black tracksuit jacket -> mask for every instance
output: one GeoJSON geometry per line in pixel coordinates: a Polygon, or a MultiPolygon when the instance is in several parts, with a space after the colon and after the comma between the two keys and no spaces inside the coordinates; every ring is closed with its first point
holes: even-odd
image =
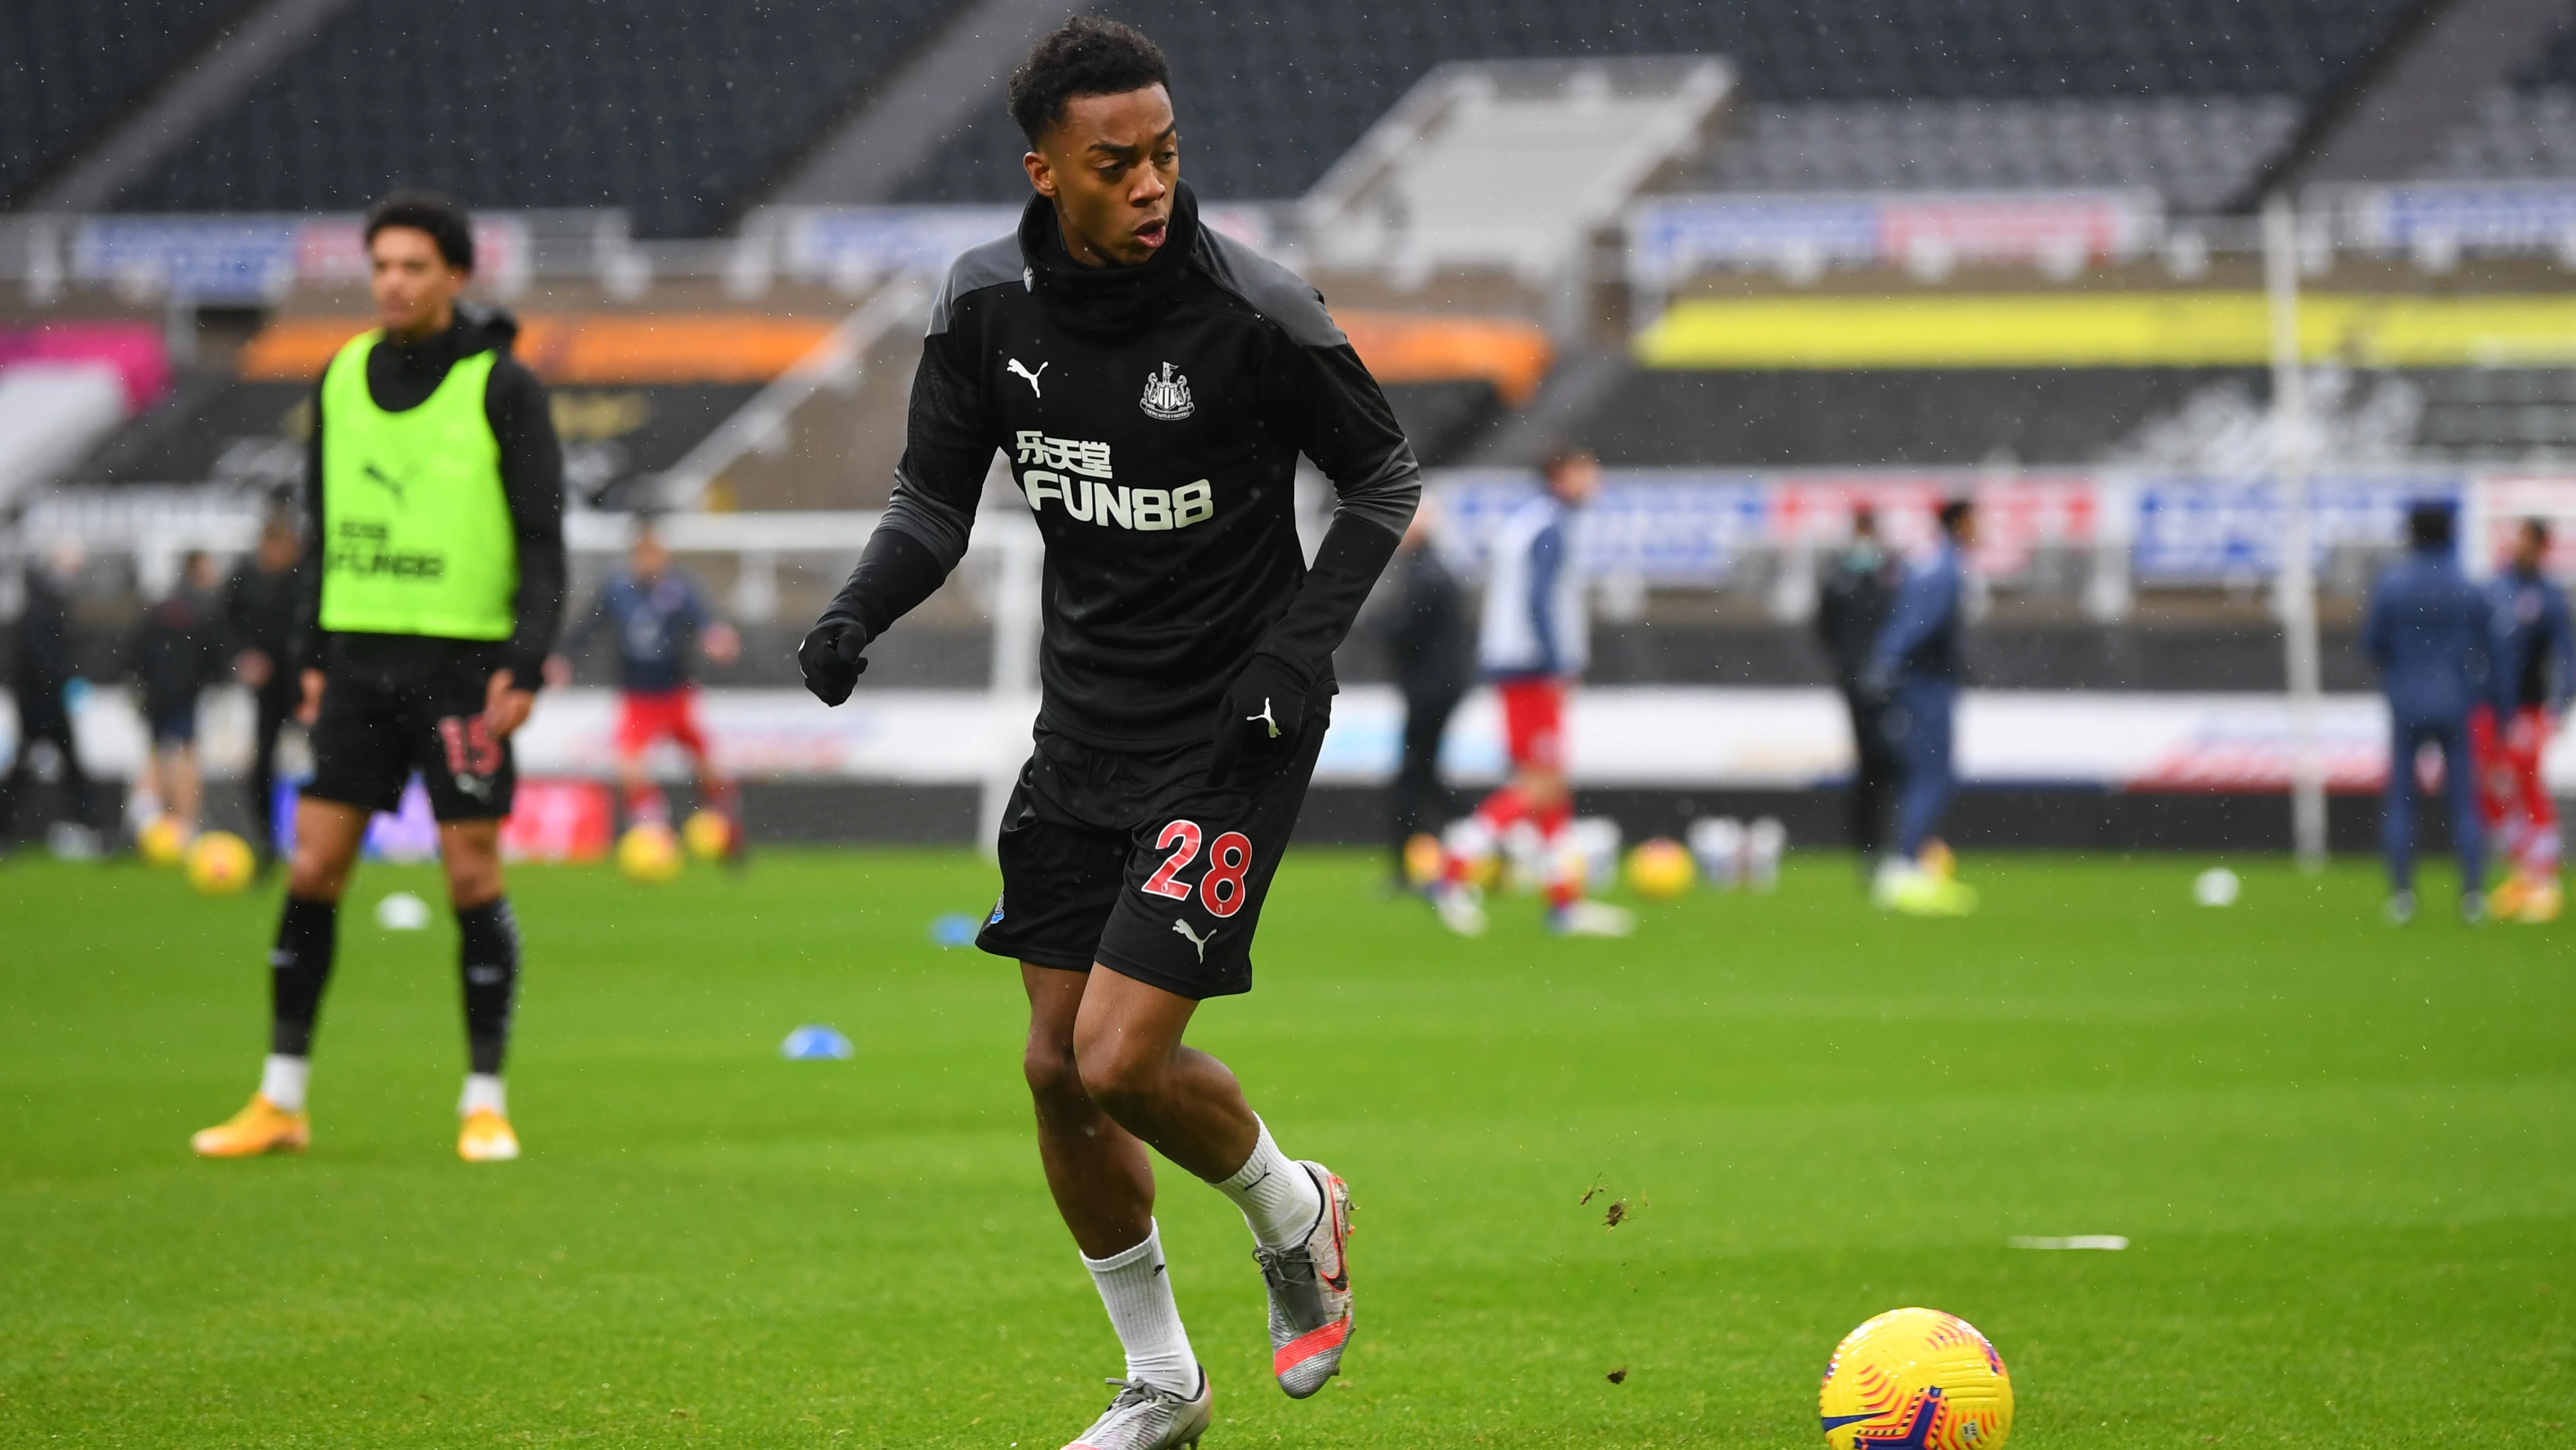
{"type": "Polygon", "coordinates": [[[1081,268],[1067,255],[1051,203],[1033,196],[1016,233],[963,254],[936,298],[910,402],[907,442],[888,513],[824,621],[857,621],[872,639],[937,588],[962,555],[996,448],[1046,542],[1041,726],[1098,749],[1151,750],[1210,738],[1224,689],[1256,653],[1285,660],[1318,698],[1333,692],[1330,657],[1401,536],[1419,498],[1419,467],[1380,390],[1309,285],[1199,221],[1195,200],[1180,186],[1166,244],[1136,267],[1081,268]],[[1293,476],[1301,452],[1334,483],[1339,506],[1312,568],[1305,563],[1295,529],[1293,476]]]}

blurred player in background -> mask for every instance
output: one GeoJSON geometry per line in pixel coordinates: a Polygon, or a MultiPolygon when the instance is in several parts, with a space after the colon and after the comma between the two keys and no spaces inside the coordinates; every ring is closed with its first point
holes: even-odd
{"type": "Polygon", "coordinates": [[[187,553],[176,587],[146,611],[129,647],[128,667],[139,688],[150,747],[136,786],[138,798],[147,798],[160,818],[174,824],[179,844],[192,839],[199,829],[202,804],[202,777],[196,749],[200,696],[226,673],[214,593],[219,583],[210,557],[201,550],[187,553]]]}
{"type": "Polygon", "coordinates": [[[1938,509],[1939,542],[1932,556],[1909,568],[1873,645],[1863,677],[1864,694],[1881,705],[1882,731],[1901,762],[1902,787],[1896,824],[1895,856],[1882,864],[1873,887],[1878,903],[1914,915],[1959,915],[1975,909],[1975,892],[1954,878],[1952,853],[1934,834],[1957,789],[1953,755],[1956,698],[1965,661],[1966,560],[1976,538],[1976,515],[1971,501],[1954,498],[1938,509]]]}
{"type": "MultiPolygon", "coordinates": [[[[1203,223],[1179,172],[1179,144],[1164,55],[1133,28],[1081,15],[1042,39],[1008,84],[1033,191],[1016,233],[965,252],[933,301],[892,500],[852,576],[798,650],[807,687],[828,706],[849,698],[871,641],[935,592],[963,557],[998,447],[1044,541],[1046,588],[1035,748],[1007,804],[997,845],[1003,888],[977,945],[1018,961],[1031,1015],[1024,1064],[1047,1182],[1128,1357],[1116,1397],[1076,1445],[1122,1450],[1195,1445],[1210,1423],[1212,1390],[1179,1316],[1153,1215],[1157,1189],[1147,1145],[1218,1190],[1244,1214],[1268,1295],[1274,1379],[1293,1398],[1314,1395],[1337,1370],[1353,1327],[1346,1186],[1321,1163],[1287,1159],[1229,1069],[1182,1040],[1202,1000],[1249,991],[1257,922],[1314,770],[1335,689],[1331,658],[1401,539],[1419,498],[1419,466],[1381,391],[1311,285],[1203,223]],[[1301,452],[1332,481],[1338,504],[1310,567],[1299,546],[1291,481],[1301,452]]],[[[1330,1101],[1330,1075],[1299,1080],[1330,1101]]]]}
{"type": "Polygon", "coordinates": [[[1474,680],[1474,658],[1462,585],[1440,557],[1432,536],[1432,507],[1427,499],[1410,524],[1389,575],[1394,598],[1382,625],[1391,668],[1403,696],[1405,715],[1399,768],[1391,791],[1391,822],[1396,880],[1407,887],[1427,885],[1423,860],[1408,860],[1408,853],[1426,859],[1429,878],[1436,879],[1441,864],[1435,835],[1450,814],[1450,794],[1439,773],[1439,755],[1447,723],[1474,680]]]}
{"type": "Polygon", "coordinates": [[[254,749],[248,787],[252,832],[263,875],[274,866],[275,760],[280,733],[300,703],[301,682],[293,662],[294,635],[302,599],[308,588],[299,528],[291,511],[279,509],[266,518],[255,551],[235,568],[223,591],[220,614],[233,654],[233,672],[253,694],[255,705],[254,749]]]}
{"type": "Polygon", "coordinates": [[[1849,833],[1866,881],[1874,876],[1883,845],[1889,804],[1901,767],[1885,729],[1886,700],[1863,686],[1871,655],[1903,579],[1903,566],[1879,539],[1875,510],[1863,505],[1853,512],[1851,541],[1832,558],[1821,584],[1815,626],[1834,668],[1836,685],[1846,704],[1855,749],[1855,769],[1848,799],[1849,833]]]}
{"type": "Polygon", "coordinates": [[[2527,518],[2517,530],[2511,562],[2492,585],[2493,703],[2472,713],[2472,742],[2478,760],[2482,818],[2513,873],[2491,894],[2489,906],[2498,917],[2534,924],[2554,920],[2562,910],[2560,829],[2554,802],[2541,771],[2548,743],[2576,688],[2576,640],[2565,595],[2543,572],[2551,537],[2546,521],[2527,518]]]}
{"type": "Polygon", "coordinates": [[[379,328],[350,340],[328,364],[314,395],[304,514],[313,544],[294,648],[317,772],[298,802],[288,890],[271,952],[272,1030],[259,1088],[240,1114],[193,1137],[194,1151],[213,1158],[302,1150],[310,1139],[306,1096],[313,1032],[336,952],[339,909],[373,812],[394,810],[415,769],[425,783],[456,923],[470,1066],[459,1107],[458,1156],[477,1163],[518,1157],[501,1078],[519,977],[520,939],[504,886],[499,835],[516,790],[511,735],[527,720],[561,617],[565,579],[562,456],[542,384],[509,353],[519,327],[509,315],[459,302],[475,268],[473,233],[463,209],[432,193],[398,192],[368,212],[364,233],[379,328]]]}
{"type": "Polygon", "coordinates": [[[46,551],[41,564],[29,564],[23,575],[23,605],[16,629],[11,689],[18,725],[15,755],[6,780],[0,780],[0,851],[16,839],[17,811],[36,774],[37,746],[46,746],[58,763],[62,802],[70,809],[71,821],[55,823],[57,847],[65,855],[88,856],[99,850],[94,788],[75,747],[67,694],[79,676],[68,593],[87,561],[78,546],[63,542],[46,551]]]}
{"type": "Polygon", "coordinates": [[[740,656],[739,634],[709,609],[695,579],[673,565],[649,518],[638,517],[626,569],[610,578],[591,608],[564,637],[563,652],[548,660],[549,678],[559,684],[571,679],[569,657],[605,629],[617,647],[622,704],[616,740],[628,823],[669,823],[668,803],[647,772],[647,754],[654,743],[667,738],[679,746],[691,760],[698,802],[728,822],[728,855],[739,860],[742,841],[736,788],[715,766],[699,717],[690,656],[699,652],[716,665],[729,665],[740,656]]]}
{"type": "Polygon", "coordinates": [[[1449,862],[1431,895],[1445,923],[1463,935],[1481,934],[1486,922],[1477,880],[1509,844],[1516,827],[1533,833],[1549,929],[1563,935],[1624,936],[1635,927],[1630,912],[1586,898],[1585,864],[1566,838],[1574,801],[1567,772],[1564,724],[1568,698],[1588,663],[1589,629],[1586,584],[1575,549],[1574,520],[1600,491],[1600,465],[1586,450],[1560,447],[1542,465],[1543,492],[1505,518],[1491,542],[1479,642],[1481,670],[1499,694],[1512,776],[1450,831],[1449,862]]]}
{"type": "Polygon", "coordinates": [[[2471,710],[2492,697],[2491,656],[2492,602],[2465,576],[2454,550],[2454,515],[2448,504],[2426,503],[2409,511],[2409,553],[2380,576],[2370,597],[2362,642],[2379,670],[2392,721],[2392,740],[2384,798],[2383,840],[2391,891],[2385,910],[2393,923],[2411,922],[2416,910],[2413,869],[2416,762],[2426,745],[2440,749],[2451,824],[2461,872],[2460,914],[2473,923],[2484,919],[2483,840],[2469,736],[2471,710]]]}

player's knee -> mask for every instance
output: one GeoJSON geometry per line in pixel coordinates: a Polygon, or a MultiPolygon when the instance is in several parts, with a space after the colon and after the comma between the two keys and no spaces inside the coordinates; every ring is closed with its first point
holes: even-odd
{"type": "Polygon", "coordinates": [[[1070,1043],[1041,1040],[1033,1037],[1025,1049],[1023,1065],[1024,1076],[1033,1096],[1042,1104],[1070,1102],[1086,1099],[1087,1093],[1070,1043]]]}
{"type": "Polygon", "coordinates": [[[1082,1088],[1091,1100],[1115,1117],[1123,1117],[1121,1109],[1151,1102],[1159,1089],[1165,1062],[1152,1052],[1139,1050],[1124,1040],[1114,1038],[1090,1045],[1079,1054],[1078,1066],[1082,1088]]]}

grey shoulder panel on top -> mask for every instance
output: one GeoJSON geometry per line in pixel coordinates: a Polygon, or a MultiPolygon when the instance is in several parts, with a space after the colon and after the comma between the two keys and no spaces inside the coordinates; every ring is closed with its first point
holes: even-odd
{"type": "Polygon", "coordinates": [[[1334,322],[1317,290],[1302,278],[1231,237],[1203,224],[1200,229],[1196,261],[1215,282],[1243,299],[1258,312],[1278,323],[1294,342],[1306,347],[1336,347],[1348,340],[1334,322]]]}
{"type": "Polygon", "coordinates": [[[961,254],[951,266],[932,303],[927,335],[938,335],[949,328],[953,303],[967,293],[996,285],[1022,282],[1026,270],[1015,231],[977,246],[961,254]]]}

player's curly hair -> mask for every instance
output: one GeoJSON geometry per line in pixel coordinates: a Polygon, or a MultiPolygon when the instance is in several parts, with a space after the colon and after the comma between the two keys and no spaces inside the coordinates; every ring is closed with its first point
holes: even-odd
{"type": "Polygon", "coordinates": [[[1063,119],[1067,102],[1080,96],[1121,94],[1160,84],[1169,90],[1168,66],[1162,51],[1138,29],[1103,17],[1078,15],[1042,39],[1009,79],[1008,110],[1033,147],[1063,119]]]}
{"type": "Polygon", "coordinates": [[[475,268],[474,240],[470,220],[464,209],[442,194],[422,189],[404,189],[393,192],[375,204],[365,216],[364,240],[371,245],[377,233],[391,226],[418,229],[431,237],[446,264],[469,273],[475,268]]]}

